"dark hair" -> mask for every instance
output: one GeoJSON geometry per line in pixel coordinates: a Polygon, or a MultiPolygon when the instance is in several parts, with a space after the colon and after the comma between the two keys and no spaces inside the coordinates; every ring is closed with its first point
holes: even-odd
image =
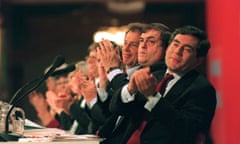
{"type": "Polygon", "coordinates": [[[200,29],[194,26],[188,25],[186,26],[185,26],[178,28],[173,32],[169,41],[169,43],[173,41],[174,37],[178,34],[182,34],[191,35],[197,38],[199,41],[198,45],[196,51],[197,49],[197,57],[199,57],[206,56],[210,47],[210,42],[208,40],[206,33],[200,29]]]}
{"type": "Polygon", "coordinates": [[[161,32],[160,37],[161,42],[162,40],[162,46],[164,49],[165,50],[167,48],[170,36],[171,36],[171,33],[169,27],[161,23],[152,23],[145,25],[145,26],[143,30],[143,32],[145,32],[152,29],[156,30],[161,32]]]}
{"type": "Polygon", "coordinates": [[[137,32],[141,34],[143,30],[143,29],[146,24],[138,22],[134,22],[136,23],[130,23],[127,25],[127,29],[126,34],[131,31],[132,32],[137,32]]]}

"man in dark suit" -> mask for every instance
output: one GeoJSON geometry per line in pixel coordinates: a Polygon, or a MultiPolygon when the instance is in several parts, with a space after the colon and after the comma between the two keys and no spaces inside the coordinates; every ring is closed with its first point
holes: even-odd
{"type": "MultiPolygon", "coordinates": [[[[86,87],[84,88],[85,90],[83,90],[85,99],[88,99],[86,103],[91,103],[91,107],[88,111],[89,114],[92,120],[94,125],[97,125],[97,129],[103,125],[108,117],[110,117],[111,113],[109,111],[109,103],[111,99],[113,90],[111,86],[109,85],[108,84],[108,79],[106,78],[106,74],[105,70],[102,66],[101,64],[101,60],[98,53],[97,55],[96,53],[96,58],[98,62],[98,71],[99,81],[97,85],[98,93],[93,93],[93,89],[86,90],[89,89],[88,88],[91,84],[86,83],[86,87]],[[99,94],[104,91],[108,94],[104,96],[106,97],[101,97],[99,94]],[[93,94],[91,98],[90,95],[93,94]]],[[[122,72],[124,71],[122,68],[121,63],[123,63],[128,77],[139,67],[137,59],[137,53],[139,41],[139,38],[142,32],[142,29],[144,24],[140,23],[129,23],[127,26],[127,30],[125,34],[123,47],[122,45],[121,49],[121,53],[116,53],[115,58],[117,58],[115,65],[118,66],[120,74],[121,75],[125,78],[127,76],[122,72]]],[[[113,42],[105,39],[104,43],[109,45],[114,51],[118,51],[119,49],[117,45],[113,42]]],[[[96,48],[101,46],[103,42],[98,42],[96,48]]]]}
{"type": "Polygon", "coordinates": [[[131,101],[123,101],[122,98],[116,97],[117,99],[114,104],[116,109],[126,116],[126,122],[122,124],[122,128],[119,133],[116,132],[112,137],[118,139],[118,143],[126,143],[130,144],[136,132],[145,120],[145,125],[138,138],[137,137],[139,143],[150,144],[193,144],[199,142],[199,135],[203,141],[203,136],[209,132],[209,131],[214,114],[216,105],[216,93],[214,88],[208,80],[194,69],[202,63],[208,52],[210,45],[206,35],[202,30],[192,26],[185,26],[175,30],[172,35],[169,45],[166,52],[165,60],[167,67],[166,72],[157,72],[153,74],[150,71],[148,67],[135,72],[131,77],[130,81],[127,88],[132,97],[131,101]],[[168,83],[164,94],[160,94],[156,89],[158,84],[157,81],[161,80],[167,72],[175,77],[168,83]]]}
{"type": "MultiPolygon", "coordinates": [[[[138,69],[145,67],[151,66],[151,68],[154,72],[157,69],[165,70],[166,67],[164,61],[165,50],[168,44],[168,39],[169,41],[170,35],[169,28],[163,24],[159,23],[153,23],[144,25],[143,31],[137,40],[139,44],[138,47],[138,56],[135,55],[138,60],[139,65],[138,69]]],[[[127,92],[126,87],[131,76],[128,73],[128,77],[125,77],[120,71],[116,61],[116,54],[114,50],[109,47],[108,41],[102,41],[101,46],[98,50],[100,54],[101,60],[104,66],[104,68],[108,70],[108,78],[110,82],[109,84],[114,91],[113,97],[112,97],[111,101],[121,97],[125,98],[125,93],[127,92]]],[[[113,113],[113,115],[105,124],[99,133],[100,136],[108,139],[103,143],[121,143],[118,138],[112,136],[122,137],[122,131],[127,128],[123,126],[125,122],[128,118],[123,115],[122,113],[118,113],[116,109],[114,104],[111,104],[110,109],[113,113]]],[[[125,57],[129,57],[126,51],[124,54],[124,46],[123,49],[123,61],[125,57]]],[[[125,40],[126,45],[130,45],[129,40],[125,40]]],[[[115,102],[110,102],[113,103],[115,102]]]]}

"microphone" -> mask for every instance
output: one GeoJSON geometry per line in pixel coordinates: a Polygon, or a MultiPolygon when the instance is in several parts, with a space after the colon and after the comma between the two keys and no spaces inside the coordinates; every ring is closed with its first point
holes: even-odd
{"type": "Polygon", "coordinates": [[[9,133],[9,122],[8,120],[12,111],[13,110],[15,105],[18,103],[27,95],[42,84],[55,70],[58,67],[62,65],[65,61],[64,57],[60,55],[58,55],[54,60],[53,64],[52,64],[47,72],[43,75],[29,82],[24,85],[19,89],[16,91],[14,95],[11,99],[9,103],[11,105],[6,116],[5,123],[5,131],[0,133],[0,141],[16,141],[22,136],[15,133],[9,133]],[[21,93],[23,93],[21,97],[16,97],[21,93]],[[27,91],[25,92],[23,91],[27,89],[27,91]]]}
{"type": "Polygon", "coordinates": [[[52,76],[56,76],[69,73],[70,72],[71,72],[76,69],[75,64],[71,64],[67,65],[68,64],[64,65],[64,63],[62,66],[57,68],[51,75],[52,76]]]}
{"type": "Polygon", "coordinates": [[[65,58],[61,55],[58,55],[55,59],[53,63],[47,72],[45,73],[44,78],[45,79],[46,79],[51,75],[52,75],[56,68],[60,66],[65,62],[65,58]]]}
{"type": "MultiPolygon", "coordinates": [[[[65,58],[61,55],[57,55],[59,56],[56,56],[53,62],[50,66],[50,67],[45,74],[27,83],[19,89],[18,90],[14,95],[9,102],[9,104],[13,104],[15,100],[16,101],[17,101],[17,97],[20,93],[24,91],[24,89],[28,89],[28,92],[27,90],[27,95],[28,94],[36,88],[44,81],[53,73],[54,73],[55,69],[60,66],[65,62],[65,58]],[[38,82],[34,87],[29,89],[28,88],[29,86],[33,86],[31,85],[35,83],[38,82]]],[[[22,94],[25,95],[26,95],[26,94],[22,94]]]]}

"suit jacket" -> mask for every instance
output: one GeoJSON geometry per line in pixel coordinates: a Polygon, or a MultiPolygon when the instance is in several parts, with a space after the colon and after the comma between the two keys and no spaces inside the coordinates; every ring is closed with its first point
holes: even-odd
{"type": "Polygon", "coordinates": [[[71,105],[70,110],[71,115],[69,115],[64,112],[62,112],[59,116],[58,114],[58,119],[60,123],[64,130],[70,130],[73,125],[74,121],[76,120],[78,124],[76,129],[74,133],[77,134],[83,134],[90,133],[92,132],[89,127],[90,123],[91,122],[89,117],[86,111],[86,107],[82,107],[80,106],[83,100],[83,98],[81,98],[75,103],[71,105]]]}
{"type": "MultiPolygon", "coordinates": [[[[139,115],[137,109],[142,108],[147,99],[144,97],[142,97],[138,100],[141,101],[141,104],[132,102],[130,104],[126,104],[126,105],[121,103],[121,93],[122,87],[128,83],[129,82],[128,78],[124,75],[122,74],[118,74],[120,75],[115,76],[111,82],[109,84],[114,92],[112,97],[111,100],[109,109],[113,114],[105,123],[103,127],[101,128],[98,135],[107,139],[102,143],[123,143],[125,142],[121,142],[122,138],[122,137],[126,137],[124,132],[122,131],[128,131],[126,126],[129,122],[129,118],[127,117],[123,114],[121,113],[124,113],[128,115],[130,113],[129,110],[132,110],[132,115],[139,115]],[[120,121],[118,126],[116,126],[116,122],[118,121],[119,116],[124,116],[120,121]],[[125,107],[124,110],[120,108],[125,107]],[[131,108],[126,108],[129,107],[131,108]]],[[[160,62],[150,66],[151,72],[158,71],[165,72],[166,68],[164,61],[160,61],[160,62]]],[[[140,70],[143,67],[139,67],[140,70]]],[[[125,134],[129,135],[128,133],[125,134]]]]}
{"type": "MultiPolygon", "coordinates": [[[[112,98],[112,96],[115,90],[122,87],[124,84],[128,82],[128,79],[126,74],[121,73],[116,76],[115,77],[115,81],[117,81],[117,85],[112,85],[111,81],[107,86],[106,90],[108,94],[106,101],[102,102],[99,97],[98,95],[97,99],[98,97],[97,104],[96,102],[90,110],[89,108],[89,114],[93,123],[93,125],[96,131],[97,130],[101,129],[101,128],[108,119],[112,119],[109,117],[111,117],[113,113],[109,110],[109,105],[112,98]]],[[[138,67],[137,65],[135,68],[138,67]]]]}
{"type": "MultiPolygon", "coordinates": [[[[117,103],[121,102],[121,93],[123,86],[125,86],[130,81],[123,75],[118,75],[114,77],[110,84],[114,91],[113,97],[112,97],[109,108],[112,113],[117,113],[122,114],[122,111],[123,113],[125,109],[127,113],[131,110],[133,111],[133,114],[137,111],[135,110],[139,108],[137,107],[131,106],[136,104],[134,102],[126,105],[124,104],[122,105],[117,103]],[[128,108],[122,109],[122,107],[130,107],[132,108],[128,108]]],[[[154,73],[156,73],[156,75],[161,75],[165,72],[166,68],[165,62],[163,60],[151,65],[150,67],[150,71],[155,75],[154,73]]],[[[141,101],[141,105],[145,103],[147,99],[143,96],[139,97],[135,97],[138,99],[139,98],[138,102],[141,101]]],[[[143,68],[144,67],[140,67],[139,69],[143,68]]]]}
{"type": "Polygon", "coordinates": [[[106,101],[102,102],[99,97],[98,95],[97,98],[97,103],[95,103],[91,109],[89,108],[88,107],[87,112],[91,120],[92,126],[92,133],[96,133],[106,121],[111,115],[111,112],[109,110],[109,104],[111,97],[112,93],[111,95],[111,90],[109,89],[107,89],[108,95],[108,97],[106,101]]]}
{"type": "MultiPolygon", "coordinates": [[[[126,119],[127,122],[122,123],[118,128],[122,130],[114,130],[111,134],[107,135],[107,139],[102,143],[113,143],[117,141],[119,143],[125,144],[131,135],[139,126],[144,118],[143,115],[145,112],[148,115],[147,124],[141,135],[141,144],[194,144],[196,138],[199,133],[208,133],[214,113],[216,105],[216,93],[214,87],[210,84],[208,80],[197,72],[193,70],[189,72],[180,79],[169,91],[163,99],[162,97],[150,113],[143,108],[144,102],[144,96],[139,93],[137,95],[135,101],[127,104],[122,102],[118,95],[114,97],[115,99],[112,104],[115,105],[115,110],[122,114],[126,119]]],[[[162,72],[156,72],[156,76],[159,80],[163,77],[164,73],[162,72]]]]}

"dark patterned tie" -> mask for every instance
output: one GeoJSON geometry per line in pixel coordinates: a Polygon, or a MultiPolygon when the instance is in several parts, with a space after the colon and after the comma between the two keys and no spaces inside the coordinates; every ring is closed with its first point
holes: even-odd
{"type": "MultiPolygon", "coordinates": [[[[140,138],[141,134],[147,123],[147,121],[145,120],[143,120],[139,128],[136,129],[129,139],[127,143],[128,144],[140,144],[140,138]]],[[[164,93],[168,82],[174,78],[173,75],[167,73],[163,78],[158,84],[156,88],[156,90],[160,92],[163,96],[164,93]]]]}

